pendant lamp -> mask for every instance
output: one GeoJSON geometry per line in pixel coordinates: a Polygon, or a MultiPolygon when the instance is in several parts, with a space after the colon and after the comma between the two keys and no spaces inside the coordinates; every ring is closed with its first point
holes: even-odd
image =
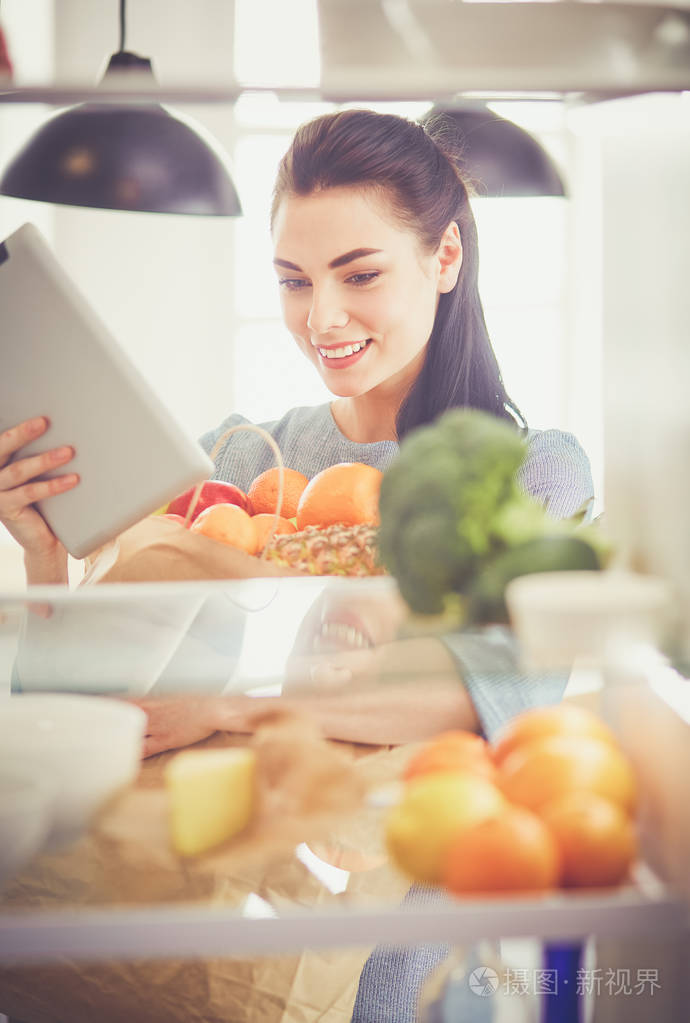
{"type": "Polygon", "coordinates": [[[498,115],[480,102],[475,106],[462,106],[455,108],[435,107],[422,119],[423,123],[441,120],[449,124],[459,138],[466,176],[478,197],[566,196],[566,190],[562,179],[552,159],[535,138],[513,122],[498,115]]]}
{"type": "MultiPolygon", "coordinates": [[[[34,134],[6,168],[0,180],[0,195],[67,205],[142,212],[226,216],[239,216],[243,212],[221,148],[201,127],[153,102],[137,102],[135,91],[131,103],[90,102],[71,107],[50,117],[34,134]]],[[[150,60],[125,50],[125,0],[120,0],[120,49],[112,56],[101,84],[118,88],[134,75],[138,85],[156,84],[150,60]]]]}

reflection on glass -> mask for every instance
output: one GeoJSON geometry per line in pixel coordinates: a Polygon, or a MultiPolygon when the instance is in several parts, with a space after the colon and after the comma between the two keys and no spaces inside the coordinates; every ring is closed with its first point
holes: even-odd
{"type": "Polygon", "coordinates": [[[71,692],[146,698],[184,693],[278,695],[296,698],[366,690],[393,683],[418,682],[421,669],[427,686],[432,678],[454,676],[451,660],[436,636],[410,633],[408,613],[392,578],[379,577],[370,579],[268,579],[204,584],[113,586],[57,593],[52,601],[22,599],[0,602],[0,649],[3,680],[15,692],[71,692]]]}

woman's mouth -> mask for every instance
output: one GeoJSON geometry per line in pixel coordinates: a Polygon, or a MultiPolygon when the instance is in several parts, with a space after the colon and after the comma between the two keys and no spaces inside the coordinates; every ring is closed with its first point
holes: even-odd
{"type": "Polygon", "coordinates": [[[320,346],[312,341],[312,345],[318,352],[323,363],[327,364],[329,368],[344,368],[351,365],[362,357],[371,342],[371,338],[368,338],[354,343],[336,347],[326,347],[320,346]]]}
{"type": "Polygon", "coordinates": [[[365,649],[371,649],[374,645],[369,635],[352,624],[339,621],[327,621],[322,624],[319,632],[313,638],[313,652],[318,653],[333,653],[344,650],[365,649]]]}

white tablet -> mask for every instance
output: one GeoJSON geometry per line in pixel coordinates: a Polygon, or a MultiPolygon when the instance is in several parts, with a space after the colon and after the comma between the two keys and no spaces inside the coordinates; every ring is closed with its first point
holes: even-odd
{"type": "Polygon", "coordinates": [[[77,472],[82,479],[74,489],[38,503],[39,509],[57,537],[74,557],[83,557],[190,486],[213,475],[213,463],[198,443],[183,431],[71,281],[34,225],[26,224],[0,243],[0,431],[36,416],[47,416],[51,425],[44,435],[23,447],[16,457],[22,457],[66,444],[75,447],[74,459],[45,476],[77,472]]]}

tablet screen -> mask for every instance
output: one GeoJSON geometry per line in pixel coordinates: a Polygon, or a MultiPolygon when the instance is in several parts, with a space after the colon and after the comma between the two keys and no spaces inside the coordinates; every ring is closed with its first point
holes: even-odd
{"type": "Polygon", "coordinates": [[[192,485],[213,475],[213,463],[198,443],[184,432],[78,290],[34,225],[25,224],[0,244],[0,322],[2,357],[0,376],[0,432],[35,416],[46,416],[51,425],[44,435],[21,449],[18,458],[66,444],[75,448],[75,459],[53,473],[78,472],[81,482],[73,489],[38,503],[39,509],[57,537],[74,557],[81,558],[192,485]]]}

